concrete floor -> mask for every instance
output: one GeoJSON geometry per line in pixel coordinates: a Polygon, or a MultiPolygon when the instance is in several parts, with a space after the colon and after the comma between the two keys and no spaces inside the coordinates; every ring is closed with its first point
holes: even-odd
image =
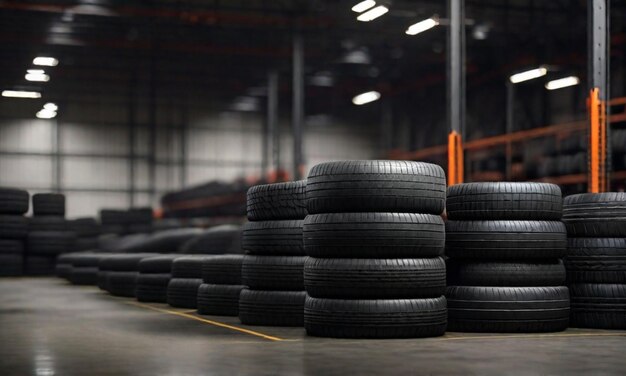
{"type": "Polygon", "coordinates": [[[439,338],[403,340],[340,340],[306,337],[302,328],[245,327],[235,318],[197,316],[189,310],[176,309],[160,304],[141,305],[132,299],[112,297],[93,287],[77,287],[55,278],[13,278],[0,280],[0,375],[214,375],[282,375],[313,374],[317,375],[384,374],[568,374],[624,374],[626,367],[626,331],[596,331],[571,329],[563,333],[536,335],[490,335],[451,333],[439,338]]]}

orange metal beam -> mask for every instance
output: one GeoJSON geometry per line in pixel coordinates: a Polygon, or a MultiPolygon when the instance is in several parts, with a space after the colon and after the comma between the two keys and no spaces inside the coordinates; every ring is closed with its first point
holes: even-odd
{"type": "Polygon", "coordinates": [[[464,173],[463,148],[461,136],[457,131],[451,131],[448,137],[448,186],[463,183],[464,179],[464,173]]]}
{"type": "Polygon", "coordinates": [[[594,193],[605,192],[607,188],[606,159],[607,152],[606,135],[606,103],[599,99],[599,88],[595,88],[590,91],[589,102],[589,152],[590,162],[588,191],[594,193]]]}

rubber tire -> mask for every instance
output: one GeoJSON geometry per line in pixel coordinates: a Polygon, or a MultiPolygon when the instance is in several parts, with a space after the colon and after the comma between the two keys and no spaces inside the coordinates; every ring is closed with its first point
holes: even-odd
{"type": "Polygon", "coordinates": [[[24,262],[22,254],[16,253],[0,253],[0,277],[7,277],[20,276],[24,274],[23,264],[24,262]]]}
{"type": "Polygon", "coordinates": [[[304,270],[304,284],[308,295],[315,298],[342,299],[400,299],[433,298],[439,297],[445,294],[446,282],[446,265],[443,258],[403,259],[322,259],[308,257],[305,263],[304,270]]]}
{"type": "Polygon", "coordinates": [[[257,255],[275,255],[298,256],[304,256],[304,251],[302,234],[303,220],[282,220],[278,221],[248,222],[244,225],[242,241],[243,248],[250,254],[257,255]]]}
{"type": "Polygon", "coordinates": [[[202,265],[202,278],[205,284],[232,285],[242,285],[242,266],[244,255],[216,255],[207,258],[202,265]]]}
{"type": "Polygon", "coordinates": [[[304,290],[303,272],[306,256],[262,256],[246,255],[243,260],[241,272],[242,284],[253,290],[288,291],[300,291],[304,290]]]}
{"type": "Polygon", "coordinates": [[[60,216],[42,216],[36,217],[29,218],[28,223],[28,232],[39,231],[68,231],[69,229],[68,222],[64,217],[60,216]]]}
{"type": "Polygon", "coordinates": [[[241,291],[247,287],[246,286],[236,285],[201,284],[198,290],[197,304],[198,314],[207,315],[230,316],[238,316],[239,312],[239,298],[241,291]]]}
{"type": "Polygon", "coordinates": [[[363,160],[355,161],[329,162],[316,165],[310,171],[307,181],[307,206],[309,214],[351,212],[389,212],[441,214],[445,208],[446,191],[446,180],[444,170],[437,165],[421,162],[399,161],[363,160]]]}
{"type": "Polygon", "coordinates": [[[197,309],[197,300],[198,288],[202,283],[202,279],[198,278],[177,278],[173,277],[169,282],[167,287],[166,300],[171,307],[197,309]]]}
{"type": "Polygon", "coordinates": [[[71,264],[67,263],[60,263],[57,261],[55,268],[55,275],[60,278],[68,280],[72,269],[73,268],[71,264]]]}
{"type": "Polygon", "coordinates": [[[101,259],[109,255],[105,253],[87,252],[80,252],[78,253],[71,253],[72,257],[71,258],[71,262],[72,266],[79,267],[98,267],[101,259]]]}
{"type": "Polygon", "coordinates": [[[78,218],[68,221],[68,226],[70,230],[76,233],[77,237],[82,238],[97,238],[100,234],[100,226],[95,218],[89,217],[81,217],[83,218],[78,218]]]}
{"type": "Polygon", "coordinates": [[[313,336],[339,338],[413,338],[442,336],[446,329],[446,300],[444,296],[428,299],[408,299],[362,300],[319,299],[307,296],[305,304],[305,327],[307,334],[313,336]]]}
{"type": "Polygon", "coordinates": [[[35,255],[54,256],[68,252],[73,251],[75,238],[74,233],[70,232],[46,231],[35,231],[28,233],[26,245],[27,245],[27,253],[30,255],[35,255]]]}
{"type": "Polygon", "coordinates": [[[98,267],[77,267],[73,266],[70,271],[68,278],[69,282],[75,285],[96,285],[97,279],[98,267]]]}
{"type": "Polygon", "coordinates": [[[448,304],[448,330],[459,332],[529,332],[552,332],[565,330],[569,325],[570,304],[568,288],[563,286],[555,287],[505,287],[449,286],[446,293],[448,304]]]}
{"type": "Polygon", "coordinates": [[[172,269],[171,273],[173,278],[187,278],[198,279],[202,278],[202,270],[204,262],[211,256],[197,255],[186,255],[188,256],[179,257],[172,261],[172,269]]]}
{"type": "Polygon", "coordinates": [[[221,225],[210,228],[201,234],[189,240],[179,247],[179,252],[187,254],[244,254],[241,242],[242,234],[242,227],[238,225],[221,225]]]}
{"type": "Polygon", "coordinates": [[[20,255],[24,253],[24,241],[22,240],[8,239],[4,239],[0,238],[0,254],[20,254],[20,255]]]}
{"type": "Polygon", "coordinates": [[[604,329],[626,329],[626,284],[574,284],[570,286],[572,306],[571,319],[571,326],[574,327],[604,329]]]}
{"type": "Polygon", "coordinates": [[[74,243],[74,250],[77,251],[90,251],[97,250],[98,248],[98,239],[94,237],[95,238],[77,238],[74,243]]]}
{"type": "Polygon", "coordinates": [[[255,291],[247,289],[243,289],[240,294],[239,307],[239,318],[242,324],[249,325],[271,326],[292,327],[302,327],[304,324],[304,303],[306,296],[305,291],[255,291]]]}
{"type": "Polygon", "coordinates": [[[137,254],[117,254],[103,257],[99,264],[100,269],[103,270],[125,272],[138,272],[138,265],[141,260],[148,257],[152,257],[158,254],[139,253],[137,254]]]}
{"type": "Polygon", "coordinates": [[[33,209],[33,216],[65,216],[65,197],[63,194],[53,193],[42,193],[38,194],[34,194],[32,197],[33,209]]]}
{"type": "Polygon", "coordinates": [[[0,215],[0,238],[5,239],[22,239],[26,237],[28,232],[28,222],[27,218],[20,215],[0,215]]]}
{"type": "Polygon", "coordinates": [[[459,262],[453,259],[448,260],[448,285],[465,286],[535,287],[546,286],[561,286],[565,285],[566,279],[566,270],[563,262],[559,259],[540,262],[521,262],[517,261],[507,262],[496,262],[463,260],[459,262]]]}
{"type": "Polygon", "coordinates": [[[608,193],[591,193],[579,194],[566,197],[564,203],[564,210],[563,221],[567,227],[569,237],[599,237],[612,238],[626,237],[626,192],[610,192],[608,193]]]}
{"type": "Polygon", "coordinates": [[[29,195],[27,191],[19,189],[10,188],[6,188],[0,187],[0,214],[10,214],[19,215],[23,214],[27,212],[29,208],[29,195]]]}
{"type": "Polygon", "coordinates": [[[575,283],[589,283],[626,284],[626,238],[569,238],[567,255],[565,258],[565,264],[567,268],[569,281],[575,283]]]}
{"type": "Polygon", "coordinates": [[[171,274],[167,273],[139,273],[137,279],[135,291],[137,300],[141,302],[150,302],[167,303],[167,288],[171,278],[171,274]]]}
{"type": "Polygon", "coordinates": [[[443,255],[445,242],[445,227],[442,217],[428,214],[398,213],[332,213],[311,215],[307,216],[304,222],[303,234],[305,251],[310,256],[320,258],[414,258],[435,257],[443,255]]]}
{"type": "Polygon", "coordinates": [[[563,202],[561,190],[557,185],[546,183],[520,182],[490,182],[488,183],[470,183],[454,185],[448,188],[446,207],[447,217],[452,220],[560,220],[562,215],[562,206],[563,202]]]}
{"type": "Polygon", "coordinates": [[[306,180],[259,185],[254,186],[247,190],[247,216],[249,221],[256,221],[294,219],[303,219],[307,216],[306,201],[306,180]]]}
{"type": "Polygon", "coordinates": [[[144,258],[140,261],[139,260],[138,269],[140,273],[164,273],[171,274],[172,266],[174,260],[181,257],[184,257],[184,255],[178,254],[165,254],[156,256],[144,258]]]}
{"type": "Polygon", "coordinates": [[[136,280],[139,273],[135,271],[108,271],[106,277],[106,284],[107,290],[110,294],[115,296],[130,297],[135,297],[136,280]]]}
{"type": "Polygon", "coordinates": [[[56,262],[55,261],[55,257],[47,256],[43,256],[29,255],[24,258],[23,263],[24,273],[25,275],[34,276],[49,276],[54,275],[56,262]]]}
{"type": "Polygon", "coordinates": [[[561,258],[565,255],[567,243],[566,229],[562,222],[552,221],[530,221],[513,220],[509,221],[446,221],[446,256],[453,258],[477,258],[494,260],[547,259],[561,258]]]}

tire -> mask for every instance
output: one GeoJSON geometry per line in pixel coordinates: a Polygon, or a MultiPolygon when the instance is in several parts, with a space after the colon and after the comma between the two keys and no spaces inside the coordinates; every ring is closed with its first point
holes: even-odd
{"type": "Polygon", "coordinates": [[[21,254],[13,253],[0,253],[0,277],[4,277],[19,276],[23,275],[24,271],[23,266],[23,257],[21,254]]]}
{"type": "Polygon", "coordinates": [[[240,285],[201,284],[198,290],[197,305],[198,313],[204,315],[233,316],[238,316],[239,312],[239,297],[242,290],[247,287],[240,285]]]}
{"type": "Polygon", "coordinates": [[[135,271],[108,271],[106,277],[106,284],[107,290],[110,294],[115,296],[130,297],[135,297],[136,280],[139,273],[135,271]]]}
{"type": "Polygon", "coordinates": [[[446,329],[446,298],[442,296],[437,298],[427,299],[352,300],[306,298],[305,309],[305,328],[308,335],[323,337],[344,338],[411,338],[440,336],[444,334],[446,329]]]}
{"type": "Polygon", "coordinates": [[[435,257],[443,255],[445,240],[445,226],[441,217],[427,214],[399,213],[331,213],[325,214],[308,215],[304,222],[303,234],[305,251],[310,256],[320,258],[414,258],[435,257]]]}
{"type": "Polygon", "coordinates": [[[448,277],[449,285],[461,286],[487,286],[516,287],[563,286],[566,281],[566,268],[561,260],[554,260],[539,262],[521,262],[517,261],[511,262],[464,261],[458,262],[452,259],[448,263],[448,277]]]}
{"type": "Polygon", "coordinates": [[[97,279],[98,267],[72,267],[69,274],[68,278],[69,282],[75,285],[96,285],[97,279]]]}
{"type": "Polygon", "coordinates": [[[20,255],[24,253],[24,241],[22,240],[8,239],[4,239],[0,238],[0,254],[20,254],[20,255]]]}
{"type": "Polygon", "coordinates": [[[568,327],[570,308],[569,294],[567,287],[487,287],[465,286],[448,286],[446,295],[448,302],[448,330],[460,332],[551,332],[564,330],[568,327]]]}
{"type": "Polygon", "coordinates": [[[560,258],[565,255],[567,243],[565,226],[561,222],[551,221],[450,221],[446,222],[446,256],[453,258],[476,258],[497,260],[534,259],[551,259],[560,258]]]}
{"type": "Polygon", "coordinates": [[[286,291],[304,291],[303,272],[305,256],[260,256],[246,255],[243,260],[241,272],[242,280],[242,284],[253,290],[286,291]]]}
{"type": "Polygon", "coordinates": [[[33,216],[65,216],[65,197],[63,194],[49,193],[44,193],[40,194],[35,194],[32,196],[33,208],[33,216]]]}
{"type": "Polygon", "coordinates": [[[0,238],[5,239],[21,239],[25,238],[28,232],[28,221],[25,217],[17,215],[0,215],[0,238]]]}
{"type": "Polygon", "coordinates": [[[202,282],[201,278],[177,278],[173,277],[169,282],[167,289],[167,305],[168,303],[171,307],[197,309],[197,299],[198,289],[202,282]]]}
{"type": "Polygon", "coordinates": [[[452,220],[560,220],[562,215],[562,205],[563,201],[561,191],[557,185],[545,183],[531,183],[494,182],[492,183],[471,183],[454,185],[448,188],[447,203],[447,217],[452,220]]]}
{"type": "Polygon", "coordinates": [[[570,286],[572,304],[571,325],[573,327],[605,329],[626,329],[626,284],[584,284],[574,284],[570,286]]]}
{"type": "Polygon", "coordinates": [[[409,259],[321,259],[308,257],[305,263],[304,270],[304,284],[308,295],[315,298],[344,299],[370,299],[435,298],[445,294],[446,282],[446,266],[443,258],[409,259]]]}
{"type": "Polygon", "coordinates": [[[626,237],[626,192],[611,192],[609,193],[593,193],[579,194],[566,197],[564,203],[564,210],[563,221],[567,227],[569,237],[598,237],[613,238],[626,237]]]}
{"type": "Polygon", "coordinates": [[[101,290],[108,291],[108,275],[109,271],[101,270],[99,267],[99,270],[97,274],[97,280],[96,284],[99,289],[101,290]]]}
{"type": "Polygon", "coordinates": [[[84,217],[82,218],[78,218],[68,221],[68,228],[72,231],[76,233],[77,237],[82,238],[97,238],[100,234],[100,226],[95,218],[89,217],[84,217]]]}
{"type": "Polygon", "coordinates": [[[137,300],[141,302],[150,302],[167,303],[167,288],[172,275],[168,273],[139,273],[137,279],[135,292],[137,300]]]}
{"type": "Polygon", "coordinates": [[[73,251],[75,238],[74,233],[68,232],[37,231],[28,233],[27,240],[27,253],[30,255],[37,255],[54,256],[68,252],[73,251]]]}
{"type": "Polygon", "coordinates": [[[437,165],[419,162],[405,161],[386,161],[366,160],[364,161],[353,161],[331,162],[319,164],[312,168],[307,179],[307,206],[309,214],[348,212],[389,212],[441,214],[445,208],[446,191],[446,182],[444,170],[437,165]]]}
{"type": "Polygon", "coordinates": [[[67,263],[58,263],[57,261],[55,268],[55,275],[60,278],[68,280],[72,269],[73,268],[71,264],[67,263]]]}
{"type": "Polygon", "coordinates": [[[29,218],[28,223],[28,232],[39,231],[57,231],[59,232],[68,231],[69,227],[67,222],[65,218],[61,216],[43,216],[39,217],[35,217],[29,218]]]}
{"type": "Polygon", "coordinates": [[[127,211],[123,210],[113,209],[100,209],[100,220],[103,226],[126,226],[128,223],[128,215],[127,211]]]}
{"type": "Polygon", "coordinates": [[[126,220],[128,224],[144,224],[151,225],[153,221],[153,211],[151,207],[144,207],[142,208],[135,208],[129,209],[126,215],[126,220]]]}
{"type": "Polygon", "coordinates": [[[621,283],[626,284],[626,238],[569,238],[567,255],[565,258],[565,264],[567,268],[569,281],[575,283],[621,283]]]}
{"type": "Polygon", "coordinates": [[[283,220],[281,221],[248,222],[244,225],[242,241],[243,247],[249,254],[258,255],[274,255],[297,256],[303,256],[304,252],[302,236],[302,232],[303,220],[283,220]]]}
{"type": "Polygon", "coordinates": [[[70,262],[72,266],[77,267],[93,267],[98,268],[101,259],[109,255],[105,253],[93,253],[85,252],[83,253],[72,253],[71,261],[70,262]]]}
{"type": "Polygon", "coordinates": [[[122,272],[138,272],[138,265],[141,260],[145,258],[154,256],[157,254],[145,254],[118,254],[110,256],[105,256],[99,263],[100,269],[111,271],[122,272]]]}
{"type": "Polygon", "coordinates": [[[98,248],[98,239],[96,238],[77,238],[74,243],[74,250],[77,251],[86,251],[97,250],[98,248]]]}
{"type": "Polygon", "coordinates": [[[240,293],[239,308],[239,318],[242,324],[249,325],[274,326],[297,327],[302,327],[304,323],[304,303],[306,296],[305,291],[256,291],[244,289],[240,293]]]}
{"type": "Polygon", "coordinates": [[[199,235],[185,242],[179,249],[179,253],[192,254],[244,254],[241,243],[242,233],[242,227],[238,225],[221,225],[209,229],[203,232],[199,235]]]}
{"type": "Polygon", "coordinates": [[[242,280],[241,274],[242,272],[242,264],[244,257],[243,255],[216,255],[207,258],[202,265],[202,277],[205,284],[232,285],[242,285],[242,280]]]}
{"type": "Polygon", "coordinates": [[[29,195],[27,191],[18,189],[8,188],[4,188],[0,187],[0,214],[8,214],[19,215],[23,214],[27,212],[29,208],[29,195]]]}
{"type": "Polygon", "coordinates": [[[144,258],[140,261],[139,260],[138,269],[140,273],[164,273],[171,274],[173,261],[178,258],[183,257],[185,255],[175,254],[164,254],[161,255],[144,258]]]}
{"type": "Polygon", "coordinates": [[[55,271],[56,262],[54,257],[34,256],[29,255],[24,258],[24,274],[31,276],[47,276],[54,275],[55,271]]]}
{"type": "Polygon", "coordinates": [[[257,185],[250,188],[247,193],[247,212],[248,220],[253,221],[296,219],[303,219],[307,216],[306,201],[306,180],[262,185],[257,185]]]}
{"type": "Polygon", "coordinates": [[[171,273],[173,278],[187,278],[198,279],[202,278],[202,271],[203,263],[211,256],[191,255],[176,258],[172,263],[172,269],[171,273]]]}

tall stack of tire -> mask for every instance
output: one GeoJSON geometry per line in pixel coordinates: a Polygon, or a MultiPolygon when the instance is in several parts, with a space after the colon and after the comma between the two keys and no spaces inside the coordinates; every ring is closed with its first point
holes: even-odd
{"type": "Polygon", "coordinates": [[[5,276],[19,276],[23,274],[24,252],[24,243],[27,233],[27,220],[23,215],[28,211],[29,205],[29,195],[27,191],[11,188],[0,188],[0,277],[5,276]]]}
{"type": "Polygon", "coordinates": [[[136,297],[138,301],[145,302],[155,302],[166,303],[167,299],[167,288],[172,276],[171,274],[173,261],[184,255],[178,254],[165,254],[157,256],[142,259],[138,265],[139,272],[136,284],[136,297]]]}
{"type": "Polygon", "coordinates": [[[74,245],[74,251],[81,251],[94,250],[98,249],[98,238],[100,234],[100,226],[96,219],[91,217],[85,217],[81,218],[77,218],[69,221],[69,229],[75,233],[76,237],[74,245]]]}
{"type": "Polygon", "coordinates": [[[472,183],[455,185],[448,189],[446,235],[446,254],[449,258],[447,298],[448,302],[448,330],[464,332],[543,332],[560,331],[568,328],[570,304],[568,289],[565,285],[565,269],[561,260],[566,250],[566,227],[560,220],[562,216],[562,198],[560,188],[556,185],[541,183],[499,183],[472,183]]]}
{"type": "Polygon", "coordinates": [[[247,195],[247,210],[249,222],[244,225],[243,236],[243,247],[246,252],[242,265],[242,284],[249,288],[242,290],[239,299],[239,316],[241,323],[249,325],[280,326],[303,326],[305,294],[303,280],[303,269],[305,259],[302,238],[303,219],[306,215],[306,181],[295,181],[255,186],[249,189],[247,195]]]}
{"type": "Polygon", "coordinates": [[[148,207],[140,207],[138,208],[133,208],[129,209],[127,214],[126,233],[130,234],[141,233],[153,233],[153,212],[152,208],[148,207]]]}
{"type": "Polygon", "coordinates": [[[159,254],[151,253],[136,253],[134,254],[119,254],[102,257],[98,261],[98,273],[96,277],[96,281],[99,287],[103,285],[104,289],[112,295],[127,297],[135,297],[136,293],[136,284],[139,273],[138,268],[139,262],[143,259],[149,257],[157,256],[159,254]],[[102,271],[106,272],[101,276],[102,271]]]}
{"type": "Polygon", "coordinates": [[[54,274],[56,261],[56,257],[60,254],[73,251],[76,234],[69,229],[65,216],[65,197],[63,194],[51,193],[44,193],[32,195],[33,212],[33,216],[30,220],[27,241],[25,264],[25,268],[26,274],[33,275],[50,275],[54,274]]]}
{"type": "Polygon", "coordinates": [[[207,257],[202,266],[202,276],[203,282],[198,289],[197,304],[198,313],[205,315],[234,316],[238,316],[239,312],[239,298],[241,291],[246,288],[242,284],[241,271],[242,269],[243,255],[216,255],[207,257]]]}
{"type": "Polygon", "coordinates": [[[572,304],[571,317],[571,326],[604,329],[626,329],[626,192],[614,192],[613,193],[585,194],[572,195],[565,198],[563,219],[568,231],[568,251],[565,261],[567,269],[572,304]]]}
{"type": "Polygon", "coordinates": [[[187,255],[174,259],[172,265],[171,278],[168,284],[166,294],[166,303],[174,307],[196,309],[197,305],[198,289],[203,282],[202,277],[202,266],[205,260],[211,256],[197,255],[187,255]]]}
{"type": "Polygon", "coordinates": [[[444,334],[447,320],[445,291],[446,281],[445,263],[442,257],[444,249],[445,231],[443,220],[440,215],[444,211],[446,183],[444,172],[438,165],[407,161],[345,161],[319,164],[313,167],[307,179],[307,201],[308,213],[304,226],[304,246],[309,257],[305,266],[304,281],[307,294],[305,305],[305,329],[309,335],[326,337],[361,338],[402,338],[439,336],[444,334]]]}

